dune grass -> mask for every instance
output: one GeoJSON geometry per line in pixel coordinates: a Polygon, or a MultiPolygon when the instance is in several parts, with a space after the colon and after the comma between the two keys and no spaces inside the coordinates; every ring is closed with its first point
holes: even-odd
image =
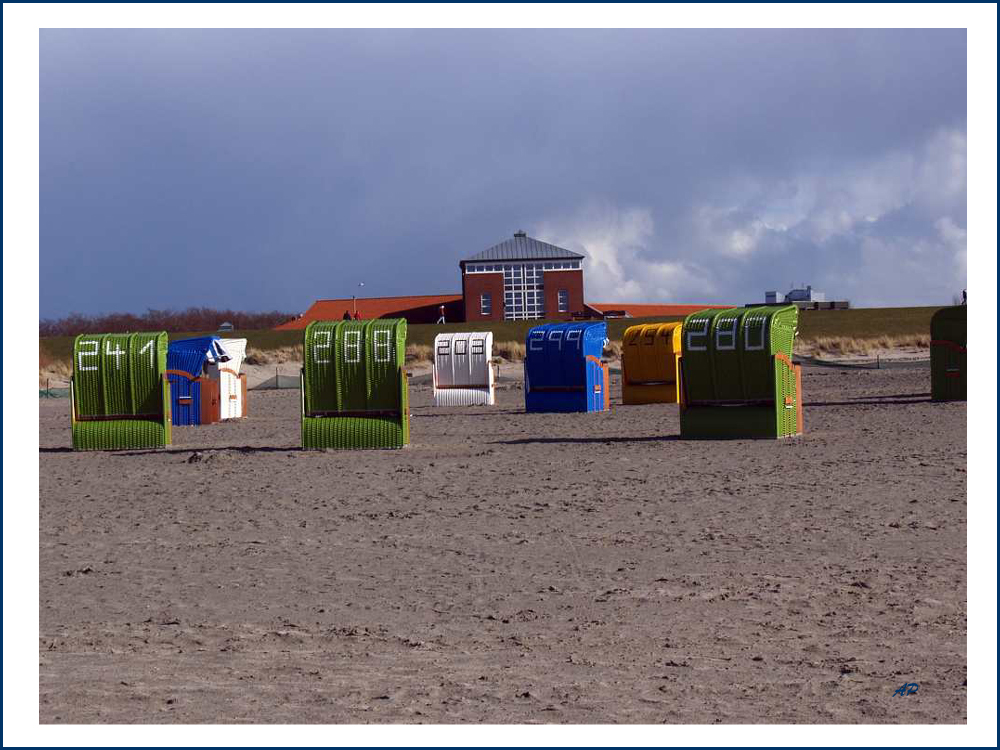
{"type": "Polygon", "coordinates": [[[40,347],[39,356],[39,388],[45,387],[48,381],[60,382],[69,380],[72,374],[71,357],[68,356],[64,359],[56,358],[51,355],[42,347],[40,347]]]}
{"type": "Polygon", "coordinates": [[[303,360],[303,349],[301,343],[292,345],[279,346],[274,348],[259,348],[248,345],[245,363],[249,365],[280,364],[288,362],[297,362],[303,360]]]}
{"type": "Polygon", "coordinates": [[[879,352],[905,348],[930,350],[930,334],[926,333],[894,336],[882,335],[872,337],[822,336],[806,340],[797,340],[795,350],[795,354],[820,357],[828,355],[838,356],[849,355],[870,356],[879,352]]]}

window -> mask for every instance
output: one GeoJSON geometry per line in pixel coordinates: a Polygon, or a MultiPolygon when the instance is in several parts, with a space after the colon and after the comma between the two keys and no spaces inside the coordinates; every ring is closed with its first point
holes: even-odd
{"type": "Polygon", "coordinates": [[[476,338],[471,341],[472,346],[471,353],[474,355],[483,355],[485,350],[485,338],[476,338]]]}
{"type": "Polygon", "coordinates": [[[481,315],[492,315],[492,300],[491,293],[485,292],[480,295],[480,309],[481,315]]]}
{"type": "Polygon", "coordinates": [[[524,263],[522,264],[504,264],[504,296],[505,304],[503,312],[505,320],[537,319],[544,317],[543,263],[524,263]]]}
{"type": "Polygon", "coordinates": [[[450,354],[450,340],[442,340],[438,345],[437,353],[440,355],[446,355],[450,354]]]}
{"type": "Polygon", "coordinates": [[[454,350],[455,355],[465,355],[467,352],[467,344],[466,340],[462,339],[458,339],[453,343],[455,343],[454,350]]]}
{"type": "Polygon", "coordinates": [[[569,306],[568,290],[560,289],[557,294],[558,300],[558,312],[568,312],[569,306]]]}

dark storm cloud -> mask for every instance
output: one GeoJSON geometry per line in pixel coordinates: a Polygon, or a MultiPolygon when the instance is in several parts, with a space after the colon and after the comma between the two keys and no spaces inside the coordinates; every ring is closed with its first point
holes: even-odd
{"type": "Polygon", "coordinates": [[[836,297],[869,304],[946,303],[965,283],[965,31],[234,31],[48,30],[41,33],[41,309],[43,315],[198,304],[300,310],[315,298],[349,295],[361,279],[370,295],[458,291],[458,261],[522,227],[541,238],[588,252],[587,295],[591,300],[749,301],[793,281],[806,281],[836,297]]]}

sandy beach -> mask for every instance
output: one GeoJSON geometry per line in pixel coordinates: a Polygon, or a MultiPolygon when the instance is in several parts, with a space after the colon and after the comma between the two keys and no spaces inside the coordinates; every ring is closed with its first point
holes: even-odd
{"type": "Polygon", "coordinates": [[[865,369],[805,368],[805,436],[783,441],[680,441],[676,405],[622,406],[617,391],[607,414],[526,415],[516,365],[506,373],[496,408],[433,408],[426,376],[411,379],[412,445],[401,451],[335,453],[299,451],[298,390],[252,391],[246,421],[173,429],[174,445],[158,452],[73,453],[66,399],[40,399],[40,721],[47,723],[221,722],[954,723],[966,722],[966,404],[930,402],[928,368],[865,369]],[[892,693],[914,681],[920,692],[903,700],[892,693]]]}

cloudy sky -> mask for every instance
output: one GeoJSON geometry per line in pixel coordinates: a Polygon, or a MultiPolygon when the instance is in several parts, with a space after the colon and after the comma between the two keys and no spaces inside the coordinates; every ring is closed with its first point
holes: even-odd
{"type": "Polygon", "coordinates": [[[588,301],[747,302],[800,281],[857,305],[949,304],[966,284],[966,37],[965,30],[636,31],[42,30],[40,38],[40,304],[42,317],[195,305],[300,311],[316,298],[350,296],[362,280],[368,296],[459,292],[458,260],[523,229],[533,236],[587,254],[585,281],[588,301]]]}

